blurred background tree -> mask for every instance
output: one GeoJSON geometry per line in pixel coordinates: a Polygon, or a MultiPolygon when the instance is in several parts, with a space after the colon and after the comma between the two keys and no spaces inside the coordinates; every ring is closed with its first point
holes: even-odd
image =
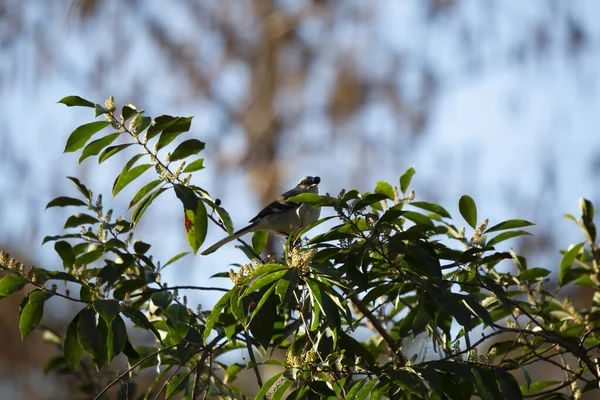
{"type": "MultiPolygon", "coordinates": [[[[592,129],[600,123],[597,67],[600,56],[595,18],[600,8],[594,0],[527,2],[518,1],[426,0],[392,2],[306,0],[108,1],[88,0],[36,1],[0,0],[0,99],[4,109],[0,116],[0,247],[15,253],[27,251],[33,262],[51,268],[51,248],[32,252],[58,222],[42,213],[45,203],[65,189],[62,147],[67,134],[79,123],[69,111],[52,104],[69,93],[102,100],[112,94],[122,103],[130,101],[154,114],[154,110],[177,115],[194,115],[194,134],[211,148],[209,164],[220,173],[202,184],[224,200],[238,227],[260,207],[304,174],[322,176],[322,188],[335,194],[343,187],[371,188],[376,179],[393,180],[411,164],[419,170],[417,196],[447,205],[464,193],[470,193],[483,208],[482,213],[502,218],[521,217],[539,223],[535,237],[522,241],[522,251],[549,268],[558,264],[559,254],[548,253],[576,236],[576,229],[562,220],[562,212],[576,209],[576,199],[584,195],[597,203],[599,192],[592,180],[598,178],[600,144],[592,129]],[[253,193],[251,201],[238,193],[253,193]]],[[[37,371],[45,357],[25,357],[38,342],[21,343],[17,336],[3,334],[1,373],[7,378],[1,384],[18,393],[32,380],[25,366],[29,364],[37,371]],[[10,369],[17,358],[25,370],[10,369]]],[[[223,264],[209,264],[197,257],[168,280],[201,280],[224,268],[233,255],[223,250],[223,264]]],[[[185,248],[184,233],[171,221],[180,219],[179,210],[152,209],[171,232],[161,243],[166,255],[185,248]]],[[[109,175],[88,169],[83,162],[79,174],[96,185],[96,191],[110,192],[109,175]]],[[[21,392],[22,398],[53,398],[52,393],[21,392]]],[[[47,324],[60,326],[60,312],[46,313],[47,324]]],[[[151,241],[160,235],[155,232],[143,232],[151,241]]],[[[3,303],[2,314],[15,310],[3,303]]]]}

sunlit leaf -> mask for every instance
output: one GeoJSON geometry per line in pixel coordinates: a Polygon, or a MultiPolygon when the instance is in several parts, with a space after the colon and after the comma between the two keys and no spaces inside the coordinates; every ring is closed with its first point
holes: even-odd
{"type": "Polygon", "coordinates": [[[477,209],[474,201],[471,197],[467,195],[463,195],[459,201],[459,210],[461,214],[467,223],[475,230],[477,223],[477,209]]]}
{"type": "Polygon", "coordinates": [[[19,329],[21,333],[22,340],[38,326],[43,316],[45,302],[54,295],[53,294],[37,289],[28,294],[26,298],[22,302],[19,314],[19,329]]]}
{"type": "Polygon", "coordinates": [[[79,159],[79,164],[87,158],[92,156],[97,155],[106,147],[110,145],[122,132],[117,132],[108,135],[100,139],[90,142],[83,150],[81,155],[79,159]]]}
{"type": "Polygon", "coordinates": [[[65,146],[64,153],[73,152],[82,148],[89,139],[96,133],[107,127],[110,123],[106,121],[96,121],[86,124],[82,125],[75,129],[70,135],[65,146]]]}
{"type": "Polygon", "coordinates": [[[412,167],[408,169],[407,169],[405,173],[400,177],[400,189],[403,194],[407,191],[413,176],[416,172],[414,168],[412,167]]]}
{"type": "Polygon", "coordinates": [[[94,108],[94,103],[82,98],[78,96],[67,96],[58,101],[58,103],[60,103],[64,104],[69,107],[78,106],[94,108]]]}
{"type": "Polygon", "coordinates": [[[143,164],[134,167],[124,173],[120,174],[113,187],[112,196],[115,197],[121,190],[140,176],[151,167],[154,165],[150,164],[143,164]]]}
{"type": "Polygon", "coordinates": [[[205,148],[205,143],[199,140],[195,139],[189,139],[179,144],[176,148],[172,153],[170,159],[172,161],[177,161],[188,157],[189,156],[197,154],[205,148]]]}

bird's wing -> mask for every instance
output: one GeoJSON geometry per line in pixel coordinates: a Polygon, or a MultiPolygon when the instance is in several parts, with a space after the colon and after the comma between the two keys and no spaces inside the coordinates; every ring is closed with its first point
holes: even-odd
{"type": "Polygon", "coordinates": [[[301,194],[306,191],[298,188],[294,188],[286,192],[280,196],[275,200],[268,205],[253,218],[249,222],[255,222],[268,215],[280,213],[296,209],[300,206],[300,203],[291,202],[286,200],[294,196],[301,194]]]}

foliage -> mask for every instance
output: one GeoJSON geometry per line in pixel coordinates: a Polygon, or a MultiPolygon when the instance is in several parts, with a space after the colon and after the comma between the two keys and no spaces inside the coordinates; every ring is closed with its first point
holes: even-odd
{"type": "Polygon", "coordinates": [[[582,229],[586,240],[564,251],[557,284],[590,287],[594,292],[594,307],[579,310],[546,288],[550,269],[528,267],[525,259],[515,253],[497,252],[493,246],[526,233],[527,220],[507,220],[488,228],[488,219],[480,221],[473,198],[462,196],[458,207],[472,234],[456,225],[444,207],[416,199],[409,187],[415,170],[411,168],[399,178],[399,189],[387,182],[378,182],[373,192],[343,191],[336,197],[304,194],[291,199],[332,210],[332,214],[288,238],[282,257],[259,257],[266,244],[265,234],[257,234],[250,243],[238,241],[251,262],[215,277],[231,279],[232,289],[193,286],[171,287],[161,283],[161,270],[187,254],[178,254],[164,264],[150,256],[151,244],[133,239],[135,228],[155,199],[171,189],[183,206],[185,234],[194,255],[202,245],[210,222],[227,233],[234,231],[230,216],[206,190],[191,183],[192,175],[203,169],[202,158],[197,158],[205,144],[197,139],[186,139],[169,151],[176,139],[190,130],[191,117],[160,116],[153,119],[128,103],[117,116],[112,97],[103,106],[72,95],[59,101],[68,106],[88,107],[104,119],[79,126],[68,138],[64,152],[81,152],[80,161],[96,156],[99,163],[128,148],[137,150],[114,180],[113,197],[152,169],[158,176],[143,185],[129,202],[131,217],[112,218],[113,211],[104,209],[102,199],[76,178],[69,176],[79,193],[78,197],[57,197],[47,207],[77,207],[64,226],[66,233],[44,238],[43,243],[53,243],[64,271],[29,268],[1,252],[0,267],[9,273],[0,280],[0,298],[31,287],[20,309],[19,328],[23,338],[39,326],[47,300],[57,297],[82,304],[60,340],[52,333],[59,355],[48,362],[44,372],[76,373],[83,391],[96,399],[118,384],[118,398],[174,396],[180,392],[187,399],[224,396],[246,398],[236,384],[236,377],[244,368],[253,370],[261,390],[255,398],[458,399],[516,399],[541,395],[545,398],[575,398],[598,387],[597,349],[600,344],[598,310],[600,287],[593,204],[582,199],[580,220],[568,214],[582,229]],[[192,309],[178,292],[185,289],[224,292],[212,310],[192,309]],[[563,380],[532,381],[527,370],[547,364],[563,372],[563,380]],[[220,356],[244,348],[251,357],[246,365],[222,363],[220,356]],[[137,387],[135,378],[151,366],[157,372],[150,387],[137,387]],[[132,324],[149,333],[154,340],[137,343],[130,335],[132,324]],[[336,225],[309,240],[303,236],[326,220],[336,225]],[[129,365],[114,378],[115,357],[124,357],[129,365]],[[263,376],[259,365],[279,365],[279,374],[263,376]],[[276,348],[286,351],[285,359],[269,358],[276,348]],[[526,381],[519,385],[513,373],[523,373],[526,381]],[[50,281],[68,282],[63,291],[50,281]],[[110,126],[115,130],[91,142],[110,126]],[[501,261],[513,260],[514,271],[501,261]],[[421,350],[409,354],[416,342],[421,350]],[[88,360],[96,365],[97,371],[88,368],[88,360]]]}

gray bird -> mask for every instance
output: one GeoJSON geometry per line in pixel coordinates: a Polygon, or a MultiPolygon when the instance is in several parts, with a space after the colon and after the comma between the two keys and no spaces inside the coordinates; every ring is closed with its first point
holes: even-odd
{"type": "Polygon", "coordinates": [[[314,207],[304,203],[297,203],[288,201],[289,198],[304,193],[311,193],[318,194],[318,185],[321,180],[318,176],[314,177],[306,176],[299,181],[297,186],[281,195],[274,201],[264,208],[262,211],[249,221],[251,224],[243,228],[221,240],[202,252],[201,255],[207,255],[212,253],[217,250],[222,246],[250,232],[263,231],[270,231],[282,235],[287,236],[291,233],[309,225],[318,220],[320,213],[320,208],[314,207]]]}

